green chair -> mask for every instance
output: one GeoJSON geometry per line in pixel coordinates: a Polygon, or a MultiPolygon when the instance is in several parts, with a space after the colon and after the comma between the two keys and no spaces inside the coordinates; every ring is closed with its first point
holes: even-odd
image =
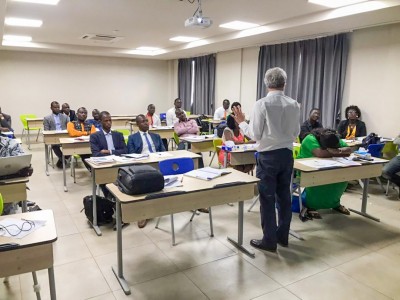
{"type": "Polygon", "coordinates": [[[292,149],[293,153],[293,158],[296,159],[300,152],[300,150],[301,146],[293,146],[293,151],[292,149]]]}
{"type": "Polygon", "coordinates": [[[29,134],[30,136],[30,131],[38,131],[37,138],[36,136],[36,141],[38,140],[39,134],[42,128],[40,127],[28,127],[27,120],[32,118],[33,119],[38,117],[34,114],[22,114],[21,116],[20,114],[20,119],[23,125],[22,137],[21,139],[23,138],[25,130],[27,131],[27,137],[28,145],[28,149],[30,149],[30,139],[29,134]]]}
{"type": "Polygon", "coordinates": [[[185,111],[186,115],[187,116],[191,115],[191,112],[189,111],[185,111]]]}
{"type": "Polygon", "coordinates": [[[0,194],[0,216],[2,214],[3,210],[3,198],[1,192],[0,194]]]}
{"type": "Polygon", "coordinates": [[[122,133],[124,137],[125,143],[127,143],[130,133],[131,134],[129,129],[115,129],[114,131],[122,133]]]}

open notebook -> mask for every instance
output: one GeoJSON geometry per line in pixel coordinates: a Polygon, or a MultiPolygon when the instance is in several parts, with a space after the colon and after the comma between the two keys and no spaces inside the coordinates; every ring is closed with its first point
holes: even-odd
{"type": "Polygon", "coordinates": [[[227,174],[232,173],[227,169],[217,169],[209,167],[199,169],[190,171],[184,174],[185,175],[191,177],[193,177],[205,180],[211,180],[217,177],[227,174]]]}

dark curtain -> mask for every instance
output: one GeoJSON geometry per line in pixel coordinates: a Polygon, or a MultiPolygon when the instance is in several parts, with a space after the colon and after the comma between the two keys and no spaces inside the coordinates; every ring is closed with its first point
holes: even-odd
{"type": "Polygon", "coordinates": [[[263,98],[266,94],[266,88],[263,81],[266,70],[273,67],[282,67],[287,73],[288,77],[287,84],[285,88],[285,94],[297,100],[301,105],[301,120],[302,122],[308,118],[309,112],[313,107],[321,108],[321,121],[324,127],[331,127],[336,128],[336,120],[340,114],[346,71],[348,52],[348,34],[341,34],[332,36],[296,42],[277,45],[260,46],[257,91],[258,98],[263,98]]]}
{"type": "Polygon", "coordinates": [[[183,109],[187,111],[191,111],[191,93],[192,71],[192,58],[187,58],[189,59],[179,59],[178,62],[178,96],[182,101],[182,105],[183,109]]]}
{"type": "Polygon", "coordinates": [[[195,63],[194,88],[194,96],[192,110],[191,112],[195,114],[205,114],[212,115],[214,110],[215,102],[215,81],[216,61],[215,54],[210,54],[212,55],[208,55],[194,58],[195,63]]]}

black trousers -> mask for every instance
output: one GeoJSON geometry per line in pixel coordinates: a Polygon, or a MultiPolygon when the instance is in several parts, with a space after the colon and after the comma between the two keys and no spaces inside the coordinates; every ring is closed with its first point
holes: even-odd
{"type": "Polygon", "coordinates": [[[259,153],[257,160],[257,170],[256,175],[260,180],[258,184],[260,204],[261,224],[263,232],[263,244],[271,249],[277,247],[277,241],[287,244],[291,220],[292,216],[290,187],[293,168],[293,155],[291,149],[283,148],[259,153]],[[276,219],[276,207],[278,210],[278,223],[276,219]]]}

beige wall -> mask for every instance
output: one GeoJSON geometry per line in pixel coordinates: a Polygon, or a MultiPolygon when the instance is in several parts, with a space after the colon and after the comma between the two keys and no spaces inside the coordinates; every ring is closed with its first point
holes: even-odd
{"type": "Polygon", "coordinates": [[[352,33],[350,53],[343,104],[343,109],[350,104],[359,106],[362,113],[362,119],[366,124],[368,133],[373,132],[385,136],[393,137],[400,133],[400,128],[399,115],[400,109],[400,24],[393,24],[384,26],[365,29],[352,33]]]}
{"type": "Polygon", "coordinates": [[[222,106],[222,101],[227,98],[232,102],[237,101],[241,103],[243,111],[250,113],[256,98],[256,88],[258,52],[258,48],[254,47],[252,48],[248,48],[224,52],[218,53],[216,58],[217,62],[216,67],[216,107],[222,106]]]}
{"type": "Polygon", "coordinates": [[[32,113],[40,117],[50,114],[50,102],[56,100],[61,103],[67,101],[74,110],[83,105],[91,112],[92,109],[108,110],[112,114],[132,114],[145,113],[148,103],[154,103],[158,112],[165,112],[171,105],[172,100],[176,94],[173,62],[166,61],[100,57],[69,55],[49,54],[22,52],[0,51],[0,105],[3,111],[13,116],[13,126],[17,133],[22,132],[22,126],[19,120],[19,114],[32,113]]]}

